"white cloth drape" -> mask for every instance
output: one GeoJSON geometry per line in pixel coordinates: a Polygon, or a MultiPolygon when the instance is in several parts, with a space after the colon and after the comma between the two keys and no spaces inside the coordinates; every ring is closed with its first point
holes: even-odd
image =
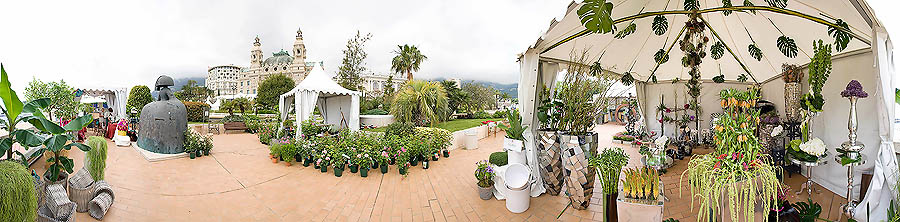
{"type": "Polygon", "coordinates": [[[520,79],[518,87],[518,93],[519,103],[517,108],[520,112],[524,126],[528,126],[528,130],[523,133],[525,139],[526,159],[532,174],[531,189],[531,196],[536,197],[547,191],[540,176],[540,171],[537,163],[538,159],[536,149],[535,131],[539,124],[535,115],[535,107],[539,101],[536,100],[536,94],[539,90],[538,86],[539,72],[539,57],[537,51],[533,49],[530,49],[519,58],[520,72],[520,79]]]}
{"type": "MultiPolygon", "coordinates": [[[[302,132],[301,123],[306,120],[311,118],[316,106],[312,104],[317,104],[319,93],[314,91],[300,91],[295,94],[296,101],[294,104],[296,112],[295,115],[296,121],[298,125],[297,130],[298,132],[302,132]]],[[[300,135],[299,133],[295,135],[300,135]]]]}
{"type": "Polygon", "coordinates": [[[888,219],[886,212],[892,199],[896,196],[897,191],[892,189],[896,187],[898,180],[898,167],[893,145],[894,93],[893,78],[894,70],[892,59],[892,45],[883,27],[877,26],[873,30],[875,37],[872,48],[875,59],[877,86],[877,90],[874,94],[877,105],[878,125],[880,140],[879,146],[872,148],[878,148],[877,157],[869,159],[875,161],[873,177],[866,196],[860,203],[856,209],[855,216],[859,221],[884,221],[888,219]],[[873,215],[865,215],[871,211],[873,215]]]}

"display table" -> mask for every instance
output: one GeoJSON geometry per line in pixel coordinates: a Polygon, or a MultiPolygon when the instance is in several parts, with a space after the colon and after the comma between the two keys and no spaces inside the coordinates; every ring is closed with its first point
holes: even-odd
{"type": "Polygon", "coordinates": [[[796,158],[789,158],[792,163],[800,165],[802,167],[806,167],[808,175],[807,177],[807,181],[801,185],[801,188],[794,195],[799,195],[803,193],[804,189],[807,191],[807,195],[811,198],[814,191],[817,195],[821,192],[813,187],[814,182],[811,179],[813,167],[814,167],[828,163],[825,158],[818,158],[818,161],[814,162],[810,162],[794,159],[796,158]]]}

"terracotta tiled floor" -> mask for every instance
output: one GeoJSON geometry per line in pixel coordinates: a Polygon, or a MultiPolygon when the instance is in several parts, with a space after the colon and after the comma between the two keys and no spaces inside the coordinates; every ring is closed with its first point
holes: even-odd
{"type": "MultiPolygon", "coordinates": [[[[268,158],[268,150],[251,134],[224,134],[215,136],[212,155],[192,160],[187,158],[149,163],[130,147],[116,147],[110,142],[106,179],[115,189],[116,201],[103,221],[553,221],[569,201],[563,196],[542,195],[532,199],[529,210],[521,214],[513,214],[506,210],[504,201],[479,199],[473,175],[474,163],[501,149],[503,133],[480,140],[478,150],[453,150],[450,158],[442,158],[426,170],[414,166],[406,179],[399,175],[392,165],[387,175],[371,170],[367,179],[346,170],[341,178],[334,177],[331,169],[325,174],[316,169],[296,164],[289,167],[281,163],[273,164],[268,158]]],[[[688,200],[689,192],[686,188],[680,197],[678,180],[686,165],[686,161],[679,161],[663,178],[669,200],[664,211],[664,218],[672,217],[684,221],[696,221],[688,200]]],[[[565,221],[601,221],[602,217],[601,193],[598,187],[588,210],[568,210],[558,219],[565,221]]],[[[598,127],[601,147],[624,146],[631,157],[628,167],[640,165],[637,148],[610,142],[610,135],[622,130],[622,126],[604,125],[598,127]]],[[[813,197],[828,210],[822,217],[837,219],[840,198],[823,189],[823,194],[813,197]]],[[[84,153],[74,149],[70,155],[76,161],[76,170],[82,166],[84,153]]],[[[787,182],[796,188],[805,178],[796,175],[787,182]]],[[[87,213],[77,213],[77,221],[95,221],[87,213]]],[[[37,172],[43,172],[43,164],[34,164],[37,172]]]]}

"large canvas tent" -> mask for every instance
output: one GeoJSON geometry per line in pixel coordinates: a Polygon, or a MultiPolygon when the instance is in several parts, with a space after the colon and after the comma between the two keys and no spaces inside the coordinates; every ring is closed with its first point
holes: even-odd
{"type": "Polygon", "coordinates": [[[324,69],[321,66],[312,68],[312,71],[305,77],[303,81],[294,88],[286,93],[281,95],[279,99],[279,108],[280,114],[279,118],[283,121],[287,118],[290,111],[294,109],[298,133],[301,132],[300,123],[311,118],[314,110],[318,107],[322,116],[327,124],[343,129],[347,129],[355,131],[359,129],[359,92],[347,89],[342,87],[335,82],[325,73],[324,69]]]}
{"type": "Polygon", "coordinates": [[[117,119],[122,119],[128,117],[128,110],[124,107],[126,107],[128,92],[128,88],[118,87],[101,87],[99,88],[79,88],[83,94],[84,95],[96,97],[103,99],[107,103],[110,108],[113,108],[113,112],[117,119]]]}
{"type": "MultiPolygon", "coordinates": [[[[813,122],[813,135],[824,140],[832,157],[836,153],[834,148],[847,139],[847,120],[849,113],[849,102],[838,94],[850,80],[857,79],[871,95],[857,104],[861,114],[859,121],[859,140],[868,146],[862,151],[869,159],[863,166],[855,168],[854,196],[859,198],[860,176],[863,171],[874,174],[869,190],[856,211],[857,219],[865,220],[867,207],[873,211],[872,221],[882,221],[886,215],[873,212],[885,212],[891,199],[897,193],[891,189],[897,184],[897,163],[894,152],[892,130],[894,116],[892,46],[887,33],[864,0],[788,0],[786,9],[815,17],[819,20],[760,10],[754,12],[733,12],[727,16],[721,12],[701,14],[723,42],[731,47],[734,56],[727,52],[721,59],[704,58],[700,67],[702,88],[699,100],[703,115],[699,116],[701,128],[710,128],[710,113],[721,112],[718,99],[718,91],[728,88],[743,89],[752,84],[758,84],[762,90],[762,98],[773,102],[783,116],[784,106],[784,82],[781,78],[781,64],[786,63],[806,66],[813,54],[812,41],[821,39],[833,44],[826,25],[819,21],[833,22],[838,18],[847,23],[853,37],[845,50],[833,52],[833,70],[823,90],[826,102],[823,112],[813,122]],[[780,52],[775,40],[784,35],[793,38],[798,46],[798,56],[790,59],[780,52]],[[749,54],[748,45],[754,43],[764,52],[759,62],[749,54]],[[714,83],[712,79],[720,74],[725,77],[725,83],[714,83]],[[737,81],[742,74],[748,77],[746,81],[737,81]]],[[[557,75],[572,53],[586,52],[592,61],[599,61],[604,70],[619,76],[629,72],[634,78],[637,96],[646,128],[659,133],[663,128],[655,109],[661,102],[670,106],[687,103],[685,81],[691,77],[680,61],[684,53],[676,46],[668,53],[671,61],[657,66],[654,56],[661,49],[668,49],[689,17],[683,14],[667,15],[669,31],[657,36],[651,28],[655,16],[652,12],[683,9],[683,0],[609,0],[614,6],[611,17],[620,22],[614,25],[621,31],[633,22],[637,28],[635,32],[621,39],[615,38],[616,33],[599,34],[586,31],[577,12],[584,3],[571,2],[561,20],[552,20],[546,32],[519,57],[520,71],[519,93],[521,114],[529,127],[526,136],[529,161],[536,160],[534,130],[539,123],[535,115],[538,102],[537,94],[544,85],[552,89],[557,75]],[[652,81],[651,74],[655,74],[657,82],[652,81]],[[638,15],[650,12],[645,18],[638,15]]],[[[815,170],[812,176],[814,181],[838,195],[845,196],[847,184],[846,168],[833,160],[815,170]]],[[[721,1],[700,1],[700,9],[714,9],[723,6],[721,1]]],[[[763,0],[751,0],[756,5],[768,5],[763,0]]],[[[805,78],[802,82],[804,92],[809,87],[805,78]]],[[[731,1],[737,6],[742,1],[731,1]]]]}

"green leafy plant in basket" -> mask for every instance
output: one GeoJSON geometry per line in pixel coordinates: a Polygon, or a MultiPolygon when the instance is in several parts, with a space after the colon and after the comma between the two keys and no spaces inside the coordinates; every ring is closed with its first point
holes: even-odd
{"type": "Polygon", "coordinates": [[[756,90],[745,91],[732,89],[727,89],[720,92],[721,104],[726,113],[717,120],[714,137],[716,148],[714,152],[703,155],[696,155],[691,158],[686,171],[682,174],[682,178],[687,175],[692,197],[699,202],[698,221],[704,221],[718,217],[728,210],[732,221],[754,221],[754,210],[758,205],[765,209],[770,209],[777,200],[780,189],[780,183],[776,175],[780,168],[772,165],[771,158],[762,152],[762,147],[755,135],[755,131],[759,123],[759,111],[750,108],[755,106],[759,96],[756,90]]]}

